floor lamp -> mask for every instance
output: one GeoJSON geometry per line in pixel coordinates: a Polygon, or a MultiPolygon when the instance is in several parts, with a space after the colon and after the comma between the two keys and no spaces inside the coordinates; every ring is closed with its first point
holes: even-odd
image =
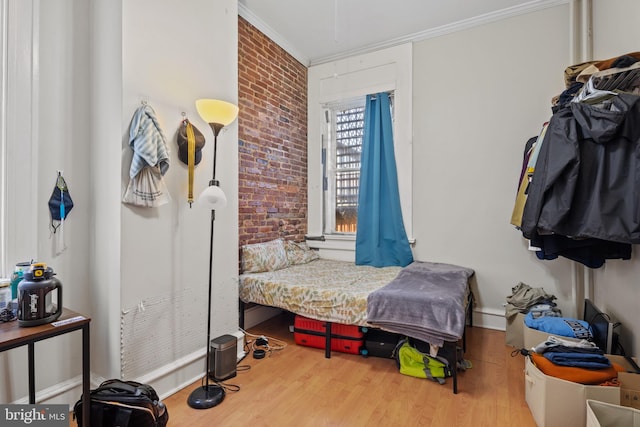
{"type": "Polygon", "coordinates": [[[210,251],[209,262],[208,293],[207,322],[206,358],[205,371],[205,380],[203,384],[192,392],[188,398],[188,405],[195,409],[207,409],[217,405],[225,398],[225,391],[220,385],[209,382],[210,368],[211,314],[213,267],[213,253],[215,210],[226,206],[227,202],[225,194],[219,186],[219,181],[216,180],[217,138],[223,127],[228,125],[236,119],[238,112],[238,106],[221,100],[205,99],[196,100],[196,108],[199,114],[212,128],[214,135],[213,174],[208,186],[199,196],[198,203],[211,209],[210,251]]]}

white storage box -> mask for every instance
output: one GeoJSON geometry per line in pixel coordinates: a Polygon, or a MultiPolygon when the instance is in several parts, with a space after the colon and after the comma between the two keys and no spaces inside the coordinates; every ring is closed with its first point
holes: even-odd
{"type": "Polygon", "coordinates": [[[506,328],[505,341],[506,345],[512,346],[516,348],[524,348],[524,334],[523,336],[525,314],[519,313],[510,319],[507,319],[506,324],[506,328]]]}
{"type": "MultiPolygon", "coordinates": [[[[585,385],[545,375],[532,362],[527,356],[525,366],[525,398],[535,421],[539,427],[584,427],[586,423],[586,400],[591,399],[618,405],[620,401],[620,387],[589,385],[585,385]]],[[[626,367],[629,366],[623,357],[606,355],[609,359],[626,367]]]]}
{"type": "Polygon", "coordinates": [[[586,415],[587,420],[586,427],[640,427],[640,410],[631,408],[588,399],[586,403],[587,410],[586,415]]]}

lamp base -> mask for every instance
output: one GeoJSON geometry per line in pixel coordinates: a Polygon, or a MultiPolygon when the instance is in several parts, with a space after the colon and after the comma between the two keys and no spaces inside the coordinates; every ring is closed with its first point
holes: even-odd
{"type": "Polygon", "coordinates": [[[207,409],[216,406],[224,400],[225,396],[225,391],[221,386],[213,384],[200,386],[189,395],[188,404],[191,408],[198,409],[207,409]]]}

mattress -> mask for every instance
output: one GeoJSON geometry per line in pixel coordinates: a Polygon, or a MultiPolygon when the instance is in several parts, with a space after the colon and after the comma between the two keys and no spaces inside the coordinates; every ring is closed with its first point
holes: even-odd
{"type": "Polygon", "coordinates": [[[367,299],[369,294],[391,282],[400,273],[401,267],[385,267],[359,266],[352,262],[318,259],[308,263],[290,266],[276,271],[241,274],[239,279],[239,298],[246,303],[255,303],[279,308],[314,319],[331,322],[353,325],[370,326],[367,322],[367,299]]]}

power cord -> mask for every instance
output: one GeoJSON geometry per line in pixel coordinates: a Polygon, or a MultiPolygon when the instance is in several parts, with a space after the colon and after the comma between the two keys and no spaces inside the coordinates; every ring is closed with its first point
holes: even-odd
{"type": "Polygon", "coordinates": [[[230,393],[234,393],[240,391],[240,386],[235,384],[229,384],[224,382],[218,381],[214,381],[214,383],[221,387],[226,392],[230,393]]]}
{"type": "MultiPolygon", "coordinates": [[[[226,392],[236,392],[240,391],[240,386],[235,384],[230,384],[217,380],[211,379],[210,377],[209,385],[216,385],[223,389],[226,392]]],[[[204,387],[206,383],[204,376],[201,380],[201,386],[204,387]]]]}
{"type": "Polygon", "coordinates": [[[245,342],[245,351],[252,351],[254,359],[263,359],[267,354],[270,356],[275,352],[283,350],[287,345],[287,343],[281,340],[263,335],[252,334],[242,329],[240,329],[246,336],[252,338],[245,342]]]}

